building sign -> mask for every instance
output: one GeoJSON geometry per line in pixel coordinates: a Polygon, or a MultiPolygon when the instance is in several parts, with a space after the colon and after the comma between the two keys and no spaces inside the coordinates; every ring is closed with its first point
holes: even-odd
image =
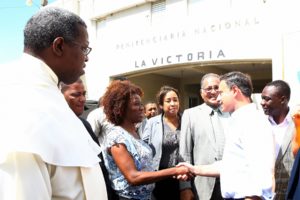
{"type": "MultiPolygon", "coordinates": [[[[260,51],[255,45],[255,51],[253,51],[252,46],[256,36],[255,35],[263,24],[258,16],[247,17],[243,17],[220,20],[213,22],[208,20],[205,25],[198,21],[192,21],[185,24],[157,28],[153,27],[151,31],[145,32],[141,34],[132,33],[128,34],[124,33],[124,38],[120,38],[112,47],[112,51],[115,55],[119,55],[127,62],[122,62],[122,64],[128,63],[132,66],[128,71],[184,63],[201,62],[206,61],[230,59],[234,59],[233,54],[238,59],[248,59],[243,55],[252,52],[255,54],[260,51]],[[240,35],[246,36],[246,40],[242,37],[244,39],[240,39],[240,35]],[[240,51],[246,47],[248,51],[240,51]]],[[[261,35],[259,35],[258,43],[260,43],[261,35]]]]}
{"type": "Polygon", "coordinates": [[[143,46],[150,45],[167,42],[185,39],[186,38],[195,38],[210,34],[227,31],[242,29],[246,29],[252,27],[258,26],[260,23],[259,17],[251,17],[247,18],[234,19],[222,22],[203,25],[197,24],[191,24],[183,25],[184,27],[181,31],[176,28],[172,28],[175,30],[171,31],[172,27],[166,27],[166,30],[155,30],[152,32],[160,34],[147,35],[143,37],[136,36],[136,39],[126,41],[126,38],[122,39],[122,41],[114,45],[116,50],[125,50],[131,48],[137,48],[143,46]]]}
{"type": "Polygon", "coordinates": [[[272,53],[270,44],[272,32],[271,28],[266,26],[268,18],[263,15],[263,12],[253,12],[239,13],[240,11],[229,9],[217,16],[202,17],[188,16],[174,24],[166,22],[158,25],[146,25],[141,28],[134,21],[126,23],[126,29],[122,29],[122,33],[115,37],[111,41],[112,32],[118,31],[111,26],[110,30],[106,30],[107,35],[98,36],[104,39],[100,45],[105,44],[105,53],[112,56],[106,57],[106,61],[105,65],[113,66],[111,70],[113,74],[119,74],[141,70],[148,69],[152,67],[160,67],[179,64],[220,60],[249,59],[263,59],[270,58],[272,53]],[[119,59],[111,59],[111,57],[117,58],[119,59]]]}
{"type": "Polygon", "coordinates": [[[224,50],[220,49],[218,50],[200,51],[192,53],[168,55],[163,57],[158,57],[148,58],[140,60],[135,60],[135,68],[143,68],[151,66],[158,66],[175,64],[182,63],[195,62],[211,60],[225,59],[225,55],[224,50]]]}

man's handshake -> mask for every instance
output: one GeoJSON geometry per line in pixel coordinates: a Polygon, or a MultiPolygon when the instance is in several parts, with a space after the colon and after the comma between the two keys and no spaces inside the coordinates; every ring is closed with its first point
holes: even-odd
{"type": "Polygon", "coordinates": [[[185,162],[182,162],[180,163],[176,166],[177,170],[177,175],[172,178],[175,178],[182,181],[186,181],[192,179],[195,175],[195,168],[194,166],[190,164],[185,162]]]}
{"type": "Polygon", "coordinates": [[[179,168],[184,169],[188,172],[179,173],[176,177],[173,177],[184,181],[189,180],[195,176],[200,176],[215,177],[219,177],[220,175],[220,168],[222,161],[217,161],[217,162],[207,165],[199,165],[195,166],[190,164],[186,162],[182,162],[177,165],[176,167],[179,168]]]}

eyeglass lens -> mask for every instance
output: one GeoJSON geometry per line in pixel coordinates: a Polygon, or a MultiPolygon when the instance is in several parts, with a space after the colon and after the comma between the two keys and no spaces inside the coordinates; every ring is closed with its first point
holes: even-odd
{"type": "Polygon", "coordinates": [[[211,92],[213,90],[218,91],[219,90],[219,86],[215,85],[217,86],[208,87],[204,89],[206,92],[211,92]]]}

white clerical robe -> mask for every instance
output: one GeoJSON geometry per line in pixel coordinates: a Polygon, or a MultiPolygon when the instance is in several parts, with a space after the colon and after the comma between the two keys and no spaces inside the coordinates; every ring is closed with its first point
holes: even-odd
{"type": "Polygon", "coordinates": [[[100,149],[89,135],[82,123],[69,107],[57,86],[58,84],[58,78],[50,68],[44,63],[38,59],[26,54],[24,54],[21,60],[11,65],[1,67],[0,91],[5,95],[0,100],[0,108],[1,112],[0,119],[1,124],[0,129],[0,200],[12,200],[16,199],[21,200],[40,200],[54,199],[65,200],[69,199],[76,200],[92,200],[107,199],[105,184],[101,170],[99,166],[99,160],[98,156],[100,149]]]}

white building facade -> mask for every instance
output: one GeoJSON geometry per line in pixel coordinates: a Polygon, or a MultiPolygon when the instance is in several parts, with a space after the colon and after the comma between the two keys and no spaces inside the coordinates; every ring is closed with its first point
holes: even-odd
{"type": "Polygon", "coordinates": [[[200,82],[202,75],[210,72],[221,74],[236,70],[250,74],[254,84],[254,92],[260,93],[265,84],[273,80],[280,79],[287,81],[290,85],[292,90],[291,104],[300,103],[300,61],[297,54],[300,53],[300,12],[296,11],[299,6],[297,1],[269,0],[157,0],[59,0],[50,5],[62,7],[72,11],[81,16],[88,25],[90,45],[93,49],[90,55],[87,65],[85,78],[89,99],[97,100],[103,93],[111,80],[117,77],[124,77],[141,86],[145,93],[144,101],[154,100],[156,93],[162,85],[171,85],[180,91],[183,108],[189,108],[202,102],[199,96],[200,82]]]}

